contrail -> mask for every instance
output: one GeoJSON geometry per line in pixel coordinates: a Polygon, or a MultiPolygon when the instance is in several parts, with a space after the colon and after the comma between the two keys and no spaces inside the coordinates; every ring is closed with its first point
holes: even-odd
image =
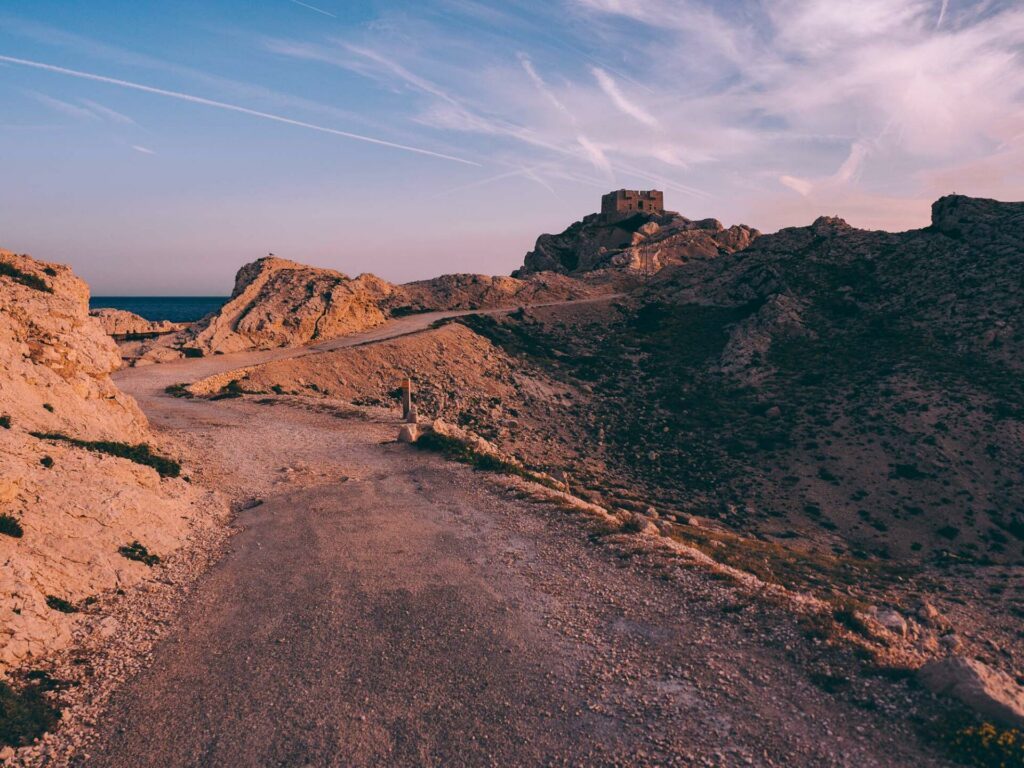
{"type": "Polygon", "coordinates": [[[336,18],[338,17],[334,14],[324,10],[300,1],[301,0],[290,0],[295,4],[332,18],[336,18]]]}
{"type": "Polygon", "coordinates": [[[459,157],[322,126],[214,100],[128,81],[61,67],[49,64],[0,55],[0,61],[33,68],[144,92],[193,103],[235,112],[342,137],[479,167],[480,163],[459,157]]]}
{"type": "Polygon", "coordinates": [[[942,0],[940,11],[936,25],[936,31],[940,28],[943,22],[948,9],[949,0],[942,0]]]}

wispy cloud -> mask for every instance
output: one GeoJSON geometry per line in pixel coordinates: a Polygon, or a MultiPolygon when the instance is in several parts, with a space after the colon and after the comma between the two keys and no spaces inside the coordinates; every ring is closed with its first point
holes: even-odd
{"type": "Polygon", "coordinates": [[[147,155],[154,155],[157,153],[155,151],[146,147],[139,145],[131,145],[131,149],[135,150],[137,152],[147,155]]]}
{"type": "Polygon", "coordinates": [[[86,107],[74,104],[40,93],[32,93],[32,97],[38,102],[58,113],[77,120],[94,121],[98,119],[97,115],[86,107]]]}
{"type": "Polygon", "coordinates": [[[220,109],[345,138],[469,165],[481,165],[476,162],[468,159],[434,151],[340,130],[236,105],[193,95],[159,88],[129,81],[57,66],[41,62],[0,55],[0,62],[18,65],[143,92],[214,108],[220,109]]]}
{"type": "Polygon", "coordinates": [[[133,126],[137,125],[136,121],[132,118],[122,113],[89,99],[80,99],[80,102],[84,105],[96,115],[111,122],[127,126],[133,126]]]}
{"type": "Polygon", "coordinates": [[[615,81],[609,74],[599,67],[595,67],[591,70],[602,90],[619,110],[639,122],[653,128],[659,127],[658,120],[645,110],[630,100],[624,95],[615,81]]]}

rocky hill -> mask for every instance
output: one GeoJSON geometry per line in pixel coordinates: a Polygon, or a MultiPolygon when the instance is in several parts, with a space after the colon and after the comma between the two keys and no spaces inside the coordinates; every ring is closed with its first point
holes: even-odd
{"type": "Polygon", "coordinates": [[[473,334],[433,331],[372,351],[352,350],[266,366],[243,373],[243,390],[292,392],[386,403],[397,375],[412,371],[424,411],[470,428],[534,468],[571,477],[572,489],[591,501],[673,522],[670,534],[769,581],[846,600],[884,602],[932,628],[916,636],[926,654],[964,646],[993,664],[1013,666],[1014,654],[1024,652],[1018,624],[1024,613],[1024,593],[1012,587],[1024,564],[1024,389],[1020,308],[1024,300],[1024,204],[954,197],[937,200],[930,228],[902,233],[863,231],[829,217],[758,238],[744,250],[669,266],[635,293],[604,302],[529,308],[503,315],[458,318],[473,334]]]}
{"type": "Polygon", "coordinates": [[[88,312],[88,287],[67,268],[0,250],[0,400],[0,618],[0,673],[67,644],[80,614],[93,598],[116,588],[125,589],[153,574],[150,555],[171,556],[197,528],[210,524],[222,510],[217,500],[181,479],[171,446],[156,447],[146,420],[133,399],[120,392],[108,375],[120,365],[117,348],[88,312]]]}
{"type": "Polygon", "coordinates": [[[609,222],[600,214],[592,214],[573,224],[559,235],[541,234],[533,250],[526,254],[523,267],[512,274],[518,278],[541,272],[554,272],[578,276],[604,269],[628,270],[652,274],[667,266],[716,257],[747,248],[760,234],[757,230],[741,225],[726,228],[716,219],[692,221],[672,211],[636,214],[609,222]]]}

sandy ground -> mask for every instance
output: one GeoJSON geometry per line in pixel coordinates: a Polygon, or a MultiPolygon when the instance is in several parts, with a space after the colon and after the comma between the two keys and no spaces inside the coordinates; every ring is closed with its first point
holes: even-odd
{"type": "MultiPolygon", "coordinates": [[[[330,407],[296,398],[205,400],[173,399],[162,387],[295,352],[279,350],[179,362],[122,371],[117,383],[137,398],[156,429],[169,431],[194,451],[197,480],[219,486],[234,498],[262,501],[242,513],[228,553],[186,599],[174,627],[154,649],[151,664],[116,692],[92,743],[73,763],[84,766],[654,765],[921,766],[944,764],[915,735],[913,719],[930,711],[931,702],[905,685],[871,676],[848,655],[813,645],[780,610],[760,605],[703,572],[660,564],[613,545],[591,542],[581,518],[550,505],[530,503],[506,481],[393,442],[398,425],[394,414],[330,407]]],[[[424,327],[432,318],[418,315],[330,345],[362,343],[424,327]]]]}

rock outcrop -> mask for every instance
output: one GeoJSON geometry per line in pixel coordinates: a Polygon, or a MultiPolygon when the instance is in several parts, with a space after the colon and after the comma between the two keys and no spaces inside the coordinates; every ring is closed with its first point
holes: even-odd
{"type": "Polygon", "coordinates": [[[211,524],[222,508],[212,496],[179,479],[164,477],[151,466],[111,455],[155,440],[134,400],[119,391],[108,375],[121,364],[116,345],[89,316],[87,286],[66,267],[0,251],[0,400],[0,673],[57,649],[69,641],[77,609],[89,598],[113,588],[126,588],[152,574],[147,564],[125,558],[118,550],[137,541],[161,556],[171,555],[197,526],[211,524]]]}
{"type": "Polygon", "coordinates": [[[97,320],[104,332],[116,339],[120,338],[157,336],[182,330],[187,327],[188,323],[175,323],[165,320],[152,321],[128,311],[110,308],[103,308],[90,311],[90,316],[97,320]]]}
{"type": "Polygon", "coordinates": [[[575,275],[579,275],[609,268],[652,274],[666,267],[734,252],[749,246],[760,234],[757,230],[741,225],[726,228],[716,219],[693,221],[673,212],[639,213],[627,218],[609,222],[600,214],[590,214],[558,235],[544,234],[538,238],[534,249],[526,254],[523,267],[512,274],[518,278],[547,271],[575,275]]]}
{"type": "Polygon", "coordinates": [[[215,314],[183,340],[183,346],[205,355],[253,349],[267,349],[297,345],[358,332],[382,323],[388,318],[380,306],[394,291],[392,284],[366,273],[354,279],[336,271],[312,267],[268,256],[239,269],[231,299],[215,314]]]}
{"type": "Polygon", "coordinates": [[[929,662],[918,670],[917,677],[923,686],[934,693],[954,697],[985,717],[1012,728],[1024,728],[1024,689],[1010,676],[979,661],[962,657],[950,657],[929,662]]]}

